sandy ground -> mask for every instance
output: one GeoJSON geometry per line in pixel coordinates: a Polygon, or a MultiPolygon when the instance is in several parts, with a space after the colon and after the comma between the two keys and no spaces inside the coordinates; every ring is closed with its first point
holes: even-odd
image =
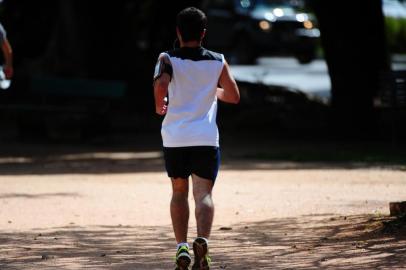
{"type": "MultiPolygon", "coordinates": [[[[159,152],[150,151],[139,153],[106,153],[67,155],[44,159],[16,158],[0,158],[0,270],[57,269],[108,269],[119,270],[142,269],[173,269],[173,258],[175,247],[169,213],[170,185],[163,170],[159,152]]],[[[399,233],[390,234],[381,233],[382,221],[388,219],[388,202],[393,201],[404,201],[406,197],[406,172],[401,170],[377,167],[363,167],[351,168],[319,164],[307,165],[288,163],[263,162],[252,160],[228,160],[223,166],[214,190],[216,213],[211,242],[214,269],[406,269],[406,235],[399,233]]],[[[190,227],[190,242],[195,234],[194,220],[191,214],[190,227]]]]}

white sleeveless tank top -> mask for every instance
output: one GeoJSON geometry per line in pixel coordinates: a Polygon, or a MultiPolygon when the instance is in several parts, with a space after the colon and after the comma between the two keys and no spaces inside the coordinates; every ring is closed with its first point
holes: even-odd
{"type": "Polygon", "coordinates": [[[169,85],[168,92],[168,109],[165,117],[163,121],[161,131],[164,147],[212,146],[219,146],[219,135],[216,121],[217,109],[217,98],[216,94],[219,78],[224,65],[224,55],[210,51],[202,47],[194,48],[183,47],[165,53],[170,60],[173,70],[172,80],[169,85]]]}

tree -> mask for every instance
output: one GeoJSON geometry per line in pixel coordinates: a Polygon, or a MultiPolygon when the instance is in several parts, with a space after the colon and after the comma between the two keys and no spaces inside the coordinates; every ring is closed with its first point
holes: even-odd
{"type": "Polygon", "coordinates": [[[332,85],[332,117],[335,129],[343,135],[366,135],[370,137],[376,120],[373,105],[374,98],[379,90],[379,80],[381,72],[390,70],[390,64],[387,50],[384,27],[384,20],[381,0],[347,1],[333,0],[329,1],[323,0],[309,0],[310,6],[314,11],[318,20],[321,33],[321,40],[327,63],[332,85]]]}

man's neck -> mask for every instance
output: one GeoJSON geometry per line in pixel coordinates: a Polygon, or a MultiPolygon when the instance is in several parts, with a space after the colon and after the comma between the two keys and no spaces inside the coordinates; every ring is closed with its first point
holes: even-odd
{"type": "Polygon", "coordinates": [[[187,42],[181,42],[180,46],[181,48],[185,47],[190,48],[196,48],[201,47],[201,41],[189,41],[187,42]]]}

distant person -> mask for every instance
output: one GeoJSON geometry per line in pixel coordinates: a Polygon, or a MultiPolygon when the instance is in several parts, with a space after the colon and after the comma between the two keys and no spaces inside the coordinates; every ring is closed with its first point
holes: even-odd
{"type": "Polygon", "coordinates": [[[7,38],[6,32],[3,26],[0,23],[0,41],[1,47],[4,57],[4,62],[2,68],[6,79],[11,79],[13,75],[13,58],[12,49],[10,44],[7,38]]]}
{"type": "Polygon", "coordinates": [[[193,186],[193,195],[195,202],[195,215],[197,226],[197,238],[193,241],[194,263],[192,269],[209,269],[210,259],[208,252],[209,241],[214,215],[214,205],[212,199],[212,189],[217,176],[220,162],[219,135],[216,122],[217,106],[218,100],[235,104],[239,102],[240,96],[238,88],[223,55],[203,48],[201,44],[206,32],[207,17],[201,10],[191,7],[181,11],[177,16],[177,26],[176,30],[180,48],[162,53],[159,56],[154,75],[154,89],[156,113],[160,115],[165,115],[161,131],[163,142],[163,148],[166,170],[171,179],[173,192],[170,207],[173,228],[177,244],[176,259],[176,270],[186,270],[191,262],[187,240],[189,213],[188,195],[189,189],[188,179],[191,175],[193,186]]]}

